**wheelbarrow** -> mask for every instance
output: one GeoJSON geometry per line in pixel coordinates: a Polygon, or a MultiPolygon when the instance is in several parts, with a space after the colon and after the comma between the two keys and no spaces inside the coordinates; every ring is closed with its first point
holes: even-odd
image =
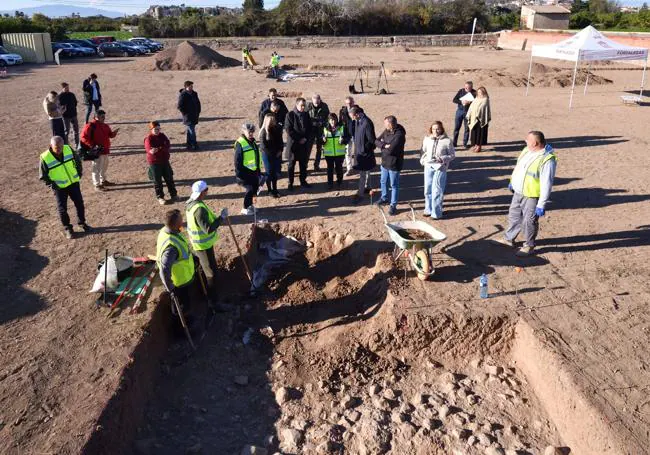
{"type": "Polygon", "coordinates": [[[389,236],[395,245],[392,255],[393,260],[396,262],[403,256],[408,258],[411,266],[416,272],[419,279],[424,281],[434,274],[435,270],[432,265],[432,261],[431,256],[433,247],[446,239],[446,235],[424,221],[417,221],[415,217],[415,211],[411,205],[412,221],[398,221],[389,223],[384,213],[383,209],[379,205],[379,210],[383,217],[385,226],[389,236]]]}

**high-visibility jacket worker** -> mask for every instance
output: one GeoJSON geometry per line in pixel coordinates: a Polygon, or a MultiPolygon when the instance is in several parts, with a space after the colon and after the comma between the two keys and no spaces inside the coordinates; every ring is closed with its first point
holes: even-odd
{"type": "Polygon", "coordinates": [[[234,142],[234,153],[235,175],[237,183],[246,189],[241,213],[245,215],[252,215],[256,212],[253,203],[253,197],[257,194],[258,190],[265,180],[265,178],[261,171],[263,166],[258,146],[255,140],[255,125],[251,123],[245,123],[242,127],[242,135],[234,142]]]}
{"type": "Polygon", "coordinates": [[[57,209],[61,222],[64,227],[65,238],[72,239],[74,233],[67,210],[67,204],[68,198],[72,200],[76,207],[78,223],[84,232],[88,232],[92,229],[86,224],[84,203],[79,183],[82,175],[82,167],[80,158],[69,145],[64,145],[62,137],[54,136],[50,142],[50,148],[42,153],[39,158],[39,178],[54,192],[57,202],[57,209]]]}
{"type": "Polygon", "coordinates": [[[324,142],[323,147],[323,153],[325,157],[332,156],[330,157],[345,156],[346,152],[346,144],[344,144],[344,126],[340,125],[336,130],[332,131],[326,127],[323,130],[323,138],[324,142]]]}
{"type": "Polygon", "coordinates": [[[243,166],[252,171],[263,171],[263,163],[260,158],[259,148],[256,142],[246,138],[242,136],[237,139],[236,144],[240,145],[242,154],[243,162],[243,166]]]}
{"type": "Polygon", "coordinates": [[[169,276],[163,276],[163,283],[169,291],[186,285],[193,281],[195,269],[193,255],[189,243],[180,232],[165,226],[159,232],[157,240],[157,252],[156,256],[161,275],[166,275],[162,272],[169,269],[169,276]]]}
{"type": "Polygon", "coordinates": [[[214,248],[215,243],[219,240],[217,229],[226,218],[228,214],[227,209],[223,209],[219,217],[207,206],[204,200],[208,192],[208,184],[204,181],[196,181],[192,186],[192,192],[186,206],[187,230],[191,245],[201,265],[201,268],[206,277],[209,296],[211,300],[216,298],[216,286],[217,266],[214,248]]]}
{"type": "Polygon", "coordinates": [[[557,164],[557,157],[552,147],[548,145],[542,131],[530,131],[526,138],[526,146],[519,156],[508,186],[513,193],[512,201],[509,209],[508,226],[503,239],[497,241],[510,246],[515,246],[515,239],[521,231],[524,237],[524,245],[516,252],[516,256],[527,256],[533,253],[535,246],[535,241],[538,231],[538,218],[545,215],[545,207],[550,197],[557,164]]]}
{"type": "Polygon", "coordinates": [[[277,68],[279,65],[280,61],[280,57],[277,53],[273,53],[270,60],[270,66],[273,68],[277,68]]]}

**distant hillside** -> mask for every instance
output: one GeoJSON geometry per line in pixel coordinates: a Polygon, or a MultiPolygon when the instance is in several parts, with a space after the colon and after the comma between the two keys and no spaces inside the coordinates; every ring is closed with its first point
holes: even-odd
{"type": "MultiPolygon", "coordinates": [[[[61,5],[45,5],[41,6],[17,9],[26,15],[31,16],[36,13],[40,13],[52,18],[72,16],[73,13],[78,14],[83,17],[94,16],[103,16],[112,18],[123,17],[124,13],[116,11],[112,11],[88,7],[61,5]]],[[[0,11],[1,15],[8,14],[14,16],[15,10],[10,11],[0,11]]]]}

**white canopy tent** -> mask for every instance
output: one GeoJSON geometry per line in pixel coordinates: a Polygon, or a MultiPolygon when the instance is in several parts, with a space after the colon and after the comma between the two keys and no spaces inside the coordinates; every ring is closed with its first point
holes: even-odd
{"type": "MultiPolygon", "coordinates": [[[[644,60],[640,92],[639,96],[642,98],[648,57],[648,49],[637,47],[625,46],[606,37],[590,25],[573,36],[558,43],[547,45],[533,45],[531,54],[526,91],[526,96],[528,94],[532,69],[533,57],[550,58],[575,62],[569,107],[571,109],[578,66],[581,61],[586,62],[608,60],[644,60]]],[[[588,75],[586,76],[584,93],[587,93],[588,75]]]]}

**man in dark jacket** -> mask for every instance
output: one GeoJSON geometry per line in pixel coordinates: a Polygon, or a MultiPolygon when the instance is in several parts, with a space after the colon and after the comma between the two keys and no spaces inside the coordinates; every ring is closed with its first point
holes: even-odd
{"type": "Polygon", "coordinates": [[[457,104],[457,108],[455,116],[455,123],[453,137],[453,145],[456,149],[459,133],[462,125],[464,125],[463,146],[466,147],[469,139],[469,130],[466,117],[471,101],[462,100],[460,99],[469,93],[471,93],[473,97],[476,97],[476,92],[473,88],[473,84],[471,81],[467,81],[463,88],[461,88],[453,98],[453,103],[457,104]]]}
{"type": "Polygon", "coordinates": [[[96,113],[102,105],[102,97],[99,84],[97,80],[97,75],[93,72],[88,79],[84,80],[82,89],[84,94],[84,105],[86,105],[86,112],[85,123],[89,123],[90,116],[94,107],[96,113]]]}
{"type": "Polygon", "coordinates": [[[184,86],[179,92],[177,107],[181,113],[183,118],[183,123],[186,128],[186,148],[189,150],[197,150],[199,148],[196,137],[196,125],[198,124],[201,111],[201,103],[198,96],[198,93],[193,90],[193,81],[185,81],[184,86]]]}
{"type": "Polygon", "coordinates": [[[264,118],[267,113],[271,111],[271,104],[275,101],[278,105],[278,109],[276,115],[276,121],[280,126],[284,127],[285,120],[288,110],[284,102],[278,97],[276,88],[271,88],[268,92],[268,98],[264,100],[261,104],[258,114],[258,119],[259,127],[261,128],[264,118]]]}
{"type": "Polygon", "coordinates": [[[390,200],[389,215],[396,215],[396,206],[398,201],[399,191],[399,181],[400,173],[403,167],[404,156],[405,136],[406,132],[402,125],[398,124],[395,116],[385,116],[384,123],[385,129],[376,140],[375,144],[381,151],[381,197],[377,204],[385,205],[389,203],[388,194],[388,182],[390,179],[391,195],[390,200]]]}
{"type": "Polygon", "coordinates": [[[77,105],[78,103],[75,95],[69,89],[69,85],[66,81],[61,84],[62,90],[58,96],[58,100],[61,106],[65,108],[63,111],[64,131],[64,142],[69,144],[69,134],[72,127],[74,135],[75,150],[79,147],[79,127],[77,113],[77,105]]]}
{"type": "Polygon", "coordinates": [[[323,128],[327,125],[329,113],[330,113],[328,105],[322,101],[319,94],[314,94],[311,101],[307,105],[306,109],[309,114],[312,125],[311,139],[308,145],[308,154],[310,155],[313,144],[316,143],[316,153],[314,161],[314,171],[320,171],[320,165],[323,143],[322,139],[323,135],[323,128]]]}
{"type": "Polygon", "coordinates": [[[311,138],[312,126],[310,118],[308,114],[305,110],[306,102],[304,98],[297,98],[294,109],[286,116],[285,128],[287,133],[287,138],[286,149],[288,161],[288,190],[292,192],[294,185],[295,165],[298,161],[300,173],[299,178],[301,187],[308,188],[312,186],[306,182],[307,174],[307,167],[309,156],[308,144],[311,138]]]}
{"type": "Polygon", "coordinates": [[[365,192],[369,191],[370,185],[370,174],[376,165],[376,160],[374,152],[376,139],[373,122],[368,118],[360,107],[356,106],[350,109],[350,116],[355,120],[354,133],[354,145],[356,160],[355,168],[360,172],[359,180],[358,193],[354,196],[353,201],[355,203],[359,202],[363,196],[365,192]]]}
{"type": "MultiPolygon", "coordinates": [[[[349,110],[356,105],[352,96],[347,96],[345,99],[345,105],[340,108],[339,115],[339,121],[345,124],[348,132],[354,138],[354,128],[355,124],[354,121],[350,115],[349,110]]],[[[346,145],[346,156],[345,158],[346,172],[345,176],[350,176],[353,170],[355,163],[354,145],[352,140],[346,145]]]]}
{"type": "Polygon", "coordinates": [[[255,140],[255,126],[251,123],[245,123],[242,127],[242,134],[237,140],[234,145],[235,149],[234,160],[236,182],[246,190],[242,212],[243,215],[254,215],[256,210],[253,204],[253,197],[257,194],[261,181],[261,169],[263,164],[258,146],[255,140]]]}

